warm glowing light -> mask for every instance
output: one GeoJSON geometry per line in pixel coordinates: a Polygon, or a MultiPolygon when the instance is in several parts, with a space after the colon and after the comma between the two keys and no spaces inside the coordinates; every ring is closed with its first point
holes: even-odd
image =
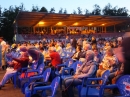
{"type": "Polygon", "coordinates": [[[62,25],[62,22],[58,22],[57,25],[62,25]]]}
{"type": "Polygon", "coordinates": [[[37,24],[43,25],[44,23],[45,22],[40,22],[37,24]]]}
{"type": "Polygon", "coordinates": [[[78,22],[74,23],[73,25],[77,26],[78,24],[78,22]]]}
{"type": "Polygon", "coordinates": [[[103,27],[105,24],[102,24],[103,27]]]}
{"type": "Polygon", "coordinates": [[[87,24],[90,26],[94,23],[89,23],[91,24],[87,24]]]}

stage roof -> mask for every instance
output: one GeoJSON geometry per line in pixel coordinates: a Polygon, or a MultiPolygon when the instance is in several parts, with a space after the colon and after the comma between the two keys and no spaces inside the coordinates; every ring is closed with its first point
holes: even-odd
{"type": "Polygon", "coordinates": [[[27,27],[40,26],[38,27],[45,26],[79,26],[77,27],[84,26],[109,26],[125,23],[130,23],[130,17],[122,16],[110,16],[94,15],[86,15],[70,14],[62,14],[52,13],[36,12],[19,12],[17,16],[15,22],[14,20],[14,24],[17,23],[17,26],[20,27],[27,27]]]}

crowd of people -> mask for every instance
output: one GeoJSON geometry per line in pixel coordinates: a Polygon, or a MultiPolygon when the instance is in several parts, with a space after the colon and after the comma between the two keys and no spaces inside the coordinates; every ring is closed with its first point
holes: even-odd
{"type": "MultiPolygon", "coordinates": [[[[34,62],[38,62],[38,64],[44,63],[45,64],[45,68],[52,68],[53,71],[57,69],[60,71],[61,68],[58,68],[58,65],[65,62],[66,60],[70,58],[75,61],[79,61],[83,63],[82,64],[80,68],[70,77],[64,79],[65,87],[68,87],[68,91],[69,97],[74,97],[73,88],[73,86],[81,85],[84,77],[92,77],[95,73],[96,71],[96,77],[101,77],[103,73],[107,70],[109,70],[110,74],[108,78],[108,83],[106,84],[115,84],[117,79],[121,76],[125,74],[130,74],[129,68],[130,58],[130,52],[128,43],[130,40],[129,38],[118,37],[114,38],[104,39],[106,38],[96,38],[92,36],[93,37],[85,38],[87,37],[77,39],[73,38],[72,40],[69,36],[66,36],[66,39],[55,40],[53,39],[49,41],[45,38],[39,42],[35,42],[31,43],[30,41],[26,42],[21,42],[10,45],[5,42],[1,36],[0,39],[0,63],[1,69],[5,70],[6,68],[6,72],[3,78],[0,83],[0,90],[10,78],[23,67],[29,67],[27,66],[34,62]],[[69,84],[73,82],[73,84],[69,84]]],[[[51,76],[51,81],[54,77],[55,76],[51,76]]]]}

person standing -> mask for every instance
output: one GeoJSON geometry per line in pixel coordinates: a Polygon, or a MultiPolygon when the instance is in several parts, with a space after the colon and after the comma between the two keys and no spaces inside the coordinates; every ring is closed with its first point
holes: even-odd
{"type": "Polygon", "coordinates": [[[123,37],[125,37],[122,42],[121,46],[122,48],[122,52],[124,53],[122,53],[124,57],[124,63],[123,61],[124,65],[124,75],[130,75],[130,44],[129,46],[130,38],[130,34],[129,33],[125,33],[127,34],[123,37]]]}
{"type": "Polygon", "coordinates": [[[129,46],[130,38],[130,33],[126,33],[123,38],[123,40],[121,44],[121,46],[114,50],[115,52],[116,57],[118,58],[119,62],[124,63],[124,70],[123,74],[126,75],[130,75],[130,44],[129,46]]]}
{"type": "Polygon", "coordinates": [[[3,38],[4,37],[0,37],[0,63],[3,70],[4,70],[5,64],[6,66],[5,61],[5,53],[6,43],[3,38]]]}

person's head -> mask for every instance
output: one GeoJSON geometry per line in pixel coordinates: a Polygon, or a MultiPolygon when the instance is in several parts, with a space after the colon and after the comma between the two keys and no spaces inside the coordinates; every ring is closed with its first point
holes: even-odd
{"type": "Polygon", "coordinates": [[[44,48],[43,47],[39,47],[39,49],[42,53],[44,50],[44,48]]]}
{"type": "Polygon", "coordinates": [[[69,43],[68,42],[66,47],[70,47],[72,45],[69,43]]]}
{"type": "Polygon", "coordinates": [[[122,37],[118,37],[117,39],[118,45],[121,45],[123,40],[122,37]]]}
{"type": "Polygon", "coordinates": [[[94,55],[96,56],[100,53],[99,52],[97,48],[94,48],[93,51],[94,51],[94,55]]]}
{"type": "Polygon", "coordinates": [[[84,47],[84,49],[85,51],[90,50],[91,50],[91,45],[90,44],[86,44],[84,47]]]}
{"type": "Polygon", "coordinates": [[[66,39],[69,39],[69,36],[67,34],[66,39]]]}
{"type": "Polygon", "coordinates": [[[27,50],[27,48],[23,46],[22,45],[19,49],[20,51],[21,57],[29,57],[27,50]]]}
{"type": "Polygon", "coordinates": [[[24,52],[28,51],[27,50],[26,46],[20,46],[20,51],[24,52]]]}
{"type": "Polygon", "coordinates": [[[81,46],[79,44],[76,48],[76,51],[79,52],[82,50],[81,46]]]}
{"type": "Polygon", "coordinates": [[[113,56],[113,49],[110,47],[106,49],[106,55],[111,56],[113,56]]]}
{"type": "Polygon", "coordinates": [[[30,48],[27,50],[29,55],[31,56],[33,60],[38,60],[39,56],[38,56],[40,52],[41,51],[39,51],[35,48],[30,48]]]}
{"type": "Polygon", "coordinates": [[[106,41],[105,46],[110,46],[110,44],[111,43],[107,42],[106,41]]]}
{"type": "Polygon", "coordinates": [[[54,46],[50,47],[49,48],[49,52],[52,53],[50,52],[55,52],[56,50],[54,46]]]}
{"type": "Polygon", "coordinates": [[[3,37],[0,37],[0,42],[4,41],[3,40],[3,37]]]}
{"type": "Polygon", "coordinates": [[[92,40],[92,41],[96,40],[96,39],[93,35],[92,40]]]}
{"type": "Polygon", "coordinates": [[[94,52],[91,50],[87,50],[86,53],[86,60],[89,61],[94,59],[94,52]]]}

